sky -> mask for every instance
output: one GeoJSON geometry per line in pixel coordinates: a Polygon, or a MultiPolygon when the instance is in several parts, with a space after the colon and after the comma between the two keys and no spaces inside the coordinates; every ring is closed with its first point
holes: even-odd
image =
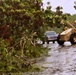
{"type": "Polygon", "coordinates": [[[74,4],[75,6],[74,1],[76,1],[76,0],[43,0],[44,6],[45,8],[47,4],[47,2],[50,2],[51,7],[52,5],[52,10],[55,11],[55,9],[58,5],[59,6],[63,7],[62,11],[64,12],[62,13],[70,13],[71,15],[76,14],[76,10],[74,8],[74,4]]]}

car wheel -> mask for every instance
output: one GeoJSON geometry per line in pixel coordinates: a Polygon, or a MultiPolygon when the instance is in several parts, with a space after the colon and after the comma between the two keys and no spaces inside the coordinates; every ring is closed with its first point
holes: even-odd
{"type": "Polygon", "coordinates": [[[74,44],[72,45],[76,44],[76,40],[75,42],[76,38],[76,33],[72,34],[71,33],[70,40],[71,44],[74,44]]]}
{"type": "Polygon", "coordinates": [[[47,39],[47,44],[49,44],[49,41],[47,39]]]}
{"type": "Polygon", "coordinates": [[[42,41],[42,44],[45,44],[45,41],[42,41]]]}
{"type": "Polygon", "coordinates": [[[59,45],[63,45],[64,43],[64,41],[60,41],[60,36],[59,34],[57,38],[57,42],[59,45]]]}
{"type": "Polygon", "coordinates": [[[55,41],[53,41],[51,42],[55,43],[55,41]]]}

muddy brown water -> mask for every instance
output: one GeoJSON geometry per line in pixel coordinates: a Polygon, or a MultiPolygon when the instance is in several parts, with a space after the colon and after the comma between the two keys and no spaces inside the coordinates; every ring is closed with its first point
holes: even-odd
{"type": "Polygon", "coordinates": [[[48,53],[48,56],[44,58],[35,64],[36,65],[41,67],[42,71],[40,72],[25,73],[22,75],[76,75],[76,45],[71,45],[70,42],[66,42],[65,41],[64,46],[60,46],[56,43],[54,43],[54,44],[50,42],[48,45],[46,43],[43,45],[44,47],[48,46],[49,50],[50,49],[48,53]]]}

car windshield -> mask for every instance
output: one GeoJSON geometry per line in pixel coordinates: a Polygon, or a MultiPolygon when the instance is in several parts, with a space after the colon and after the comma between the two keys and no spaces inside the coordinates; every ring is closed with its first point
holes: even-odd
{"type": "Polygon", "coordinates": [[[56,32],[50,31],[51,32],[46,32],[46,35],[56,35],[56,32]]]}

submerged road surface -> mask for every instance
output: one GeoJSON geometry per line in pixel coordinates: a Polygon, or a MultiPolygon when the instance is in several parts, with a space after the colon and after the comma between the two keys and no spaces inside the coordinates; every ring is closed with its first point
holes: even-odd
{"type": "Polygon", "coordinates": [[[26,75],[76,75],[76,45],[71,45],[70,42],[66,42],[65,41],[64,46],[60,46],[56,43],[54,43],[54,44],[50,42],[48,45],[46,44],[45,44],[42,46],[48,46],[49,50],[50,49],[48,53],[48,56],[44,58],[40,61],[35,64],[39,66],[43,69],[42,70],[41,72],[35,72],[28,74],[23,74],[26,75]]]}

